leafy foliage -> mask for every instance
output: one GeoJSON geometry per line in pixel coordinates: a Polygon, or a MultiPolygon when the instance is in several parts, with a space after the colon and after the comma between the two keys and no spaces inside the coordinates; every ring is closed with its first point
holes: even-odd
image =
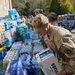
{"type": "Polygon", "coordinates": [[[52,0],[52,2],[50,8],[50,13],[52,11],[57,13],[58,14],[64,14],[67,13],[65,14],[72,13],[73,13],[73,9],[74,10],[72,5],[70,1],[68,0],[52,0]]]}
{"type": "Polygon", "coordinates": [[[30,16],[29,15],[30,10],[29,12],[30,7],[30,3],[28,2],[25,3],[26,6],[24,10],[25,11],[24,15],[30,16]]]}
{"type": "Polygon", "coordinates": [[[12,0],[12,7],[16,9],[19,13],[20,14],[22,14],[23,10],[25,7],[25,0],[12,0]]]}
{"type": "Polygon", "coordinates": [[[75,0],[70,0],[70,1],[72,4],[74,8],[74,14],[75,12],[75,0]]]}
{"type": "Polygon", "coordinates": [[[53,11],[57,13],[58,14],[62,14],[67,13],[65,14],[69,13],[73,13],[73,10],[75,9],[75,0],[12,0],[12,4],[13,8],[15,8],[18,12],[20,15],[26,15],[28,16],[35,13],[33,12],[36,8],[40,8],[44,10],[44,14],[46,15],[50,12],[53,11]],[[28,2],[28,7],[27,5],[28,2]],[[74,9],[72,8],[74,7],[74,9]],[[72,3],[72,4],[71,5],[71,3],[72,3]]]}

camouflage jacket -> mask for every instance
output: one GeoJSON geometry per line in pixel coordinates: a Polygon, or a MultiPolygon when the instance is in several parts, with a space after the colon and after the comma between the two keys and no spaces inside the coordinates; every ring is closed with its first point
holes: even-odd
{"type": "Polygon", "coordinates": [[[75,39],[74,41],[75,37],[74,38],[73,34],[71,34],[71,32],[66,29],[65,29],[61,27],[50,25],[50,35],[49,36],[47,35],[44,36],[44,40],[47,45],[53,52],[58,59],[59,63],[63,70],[64,69],[68,74],[66,75],[72,74],[73,75],[74,74],[75,75],[74,71],[75,73],[75,39]]]}

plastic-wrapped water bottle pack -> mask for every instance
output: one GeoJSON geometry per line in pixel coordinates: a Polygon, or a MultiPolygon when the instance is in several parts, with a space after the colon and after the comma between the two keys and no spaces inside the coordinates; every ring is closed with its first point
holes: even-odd
{"type": "Polygon", "coordinates": [[[24,45],[28,44],[31,45],[32,41],[32,39],[25,39],[24,44],[24,45]]]}
{"type": "MultiPolygon", "coordinates": [[[[41,42],[35,42],[34,45],[33,49],[34,51],[34,55],[44,49],[44,48],[41,42]]],[[[30,42],[28,43],[30,44],[25,45],[27,44],[23,44],[22,47],[22,49],[20,51],[21,54],[26,53],[28,53],[32,50],[32,46],[30,42]]]]}
{"type": "Polygon", "coordinates": [[[41,38],[41,36],[37,34],[32,31],[31,33],[30,31],[30,38],[36,40],[41,38]]]}
{"type": "Polygon", "coordinates": [[[34,55],[35,54],[43,50],[44,50],[44,48],[41,42],[35,42],[34,45],[34,49],[33,47],[34,51],[34,55]]]}
{"type": "Polygon", "coordinates": [[[27,54],[23,54],[22,56],[21,54],[21,58],[20,56],[22,64],[25,69],[26,69],[27,73],[27,75],[44,75],[44,74],[40,68],[37,62],[36,61],[36,57],[34,55],[32,59],[31,56],[27,54]]]}
{"type": "Polygon", "coordinates": [[[5,73],[5,75],[27,75],[27,73],[26,69],[23,69],[22,64],[20,60],[13,60],[9,62],[7,69],[5,73]]]}
{"type": "Polygon", "coordinates": [[[30,70],[30,57],[31,59],[30,55],[26,54],[22,54],[24,55],[21,55],[20,59],[21,57],[21,61],[23,65],[25,68],[29,68],[30,70]]]}
{"type": "MultiPolygon", "coordinates": [[[[41,42],[38,41],[40,40],[34,40],[36,41],[32,40],[34,41],[29,40],[28,42],[30,43],[28,44],[27,45],[25,44],[22,45],[22,49],[20,50],[21,56],[20,56],[23,67],[27,70],[27,75],[44,75],[44,74],[40,68],[37,62],[36,63],[36,59],[35,55],[42,50],[44,50],[44,48],[41,42]],[[34,53],[34,56],[32,58],[29,54],[29,53],[32,49],[32,44],[31,43],[34,43],[33,49],[34,53]]],[[[26,41],[27,43],[27,40],[26,41]]]]}
{"type": "Polygon", "coordinates": [[[17,50],[13,50],[15,51],[10,50],[10,52],[9,50],[3,60],[4,65],[5,64],[8,64],[10,60],[17,60],[19,57],[19,51],[17,50]]]}
{"type": "Polygon", "coordinates": [[[12,50],[20,50],[22,47],[22,41],[18,42],[15,42],[13,43],[11,48],[9,49],[12,50]]]}
{"type": "Polygon", "coordinates": [[[32,47],[32,45],[24,45],[23,43],[22,49],[20,51],[21,54],[25,53],[29,53],[31,51],[32,47]]]}
{"type": "MultiPolygon", "coordinates": [[[[12,47],[11,47],[10,51],[7,52],[6,56],[5,56],[5,58],[3,59],[3,62],[5,66],[6,64],[8,64],[10,61],[15,60],[15,61],[18,60],[20,58],[21,59],[21,63],[22,63],[23,67],[25,69],[25,72],[27,71],[27,75],[44,75],[41,69],[40,69],[40,67],[39,67],[38,63],[36,62],[36,58],[35,55],[37,53],[44,49],[43,46],[41,42],[39,42],[39,40],[32,40],[32,39],[29,40],[27,38],[23,44],[22,42],[15,42],[15,43],[13,43],[12,47]],[[33,50],[34,51],[34,56],[32,57],[29,55],[29,52],[32,50],[32,44],[31,43],[34,43],[33,50]],[[19,53],[21,53],[20,57],[19,57],[19,53]],[[28,43],[27,45],[26,43],[28,43]],[[22,54],[23,53],[23,54],[22,54]]],[[[17,71],[18,72],[17,75],[21,75],[21,73],[19,71],[17,71]]],[[[14,72],[16,71],[16,67],[14,68],[15,70],[13,70],[14,72]]],[[[13,64],[11,64],[11,67],[13,64]]],[[[12,75],[14,75],[13,72],[12,75]]],[[[19,68],[17,70],[19,70],[19,68]]],[[[10,75],[9,73],[8,75],[10,75]]],[[[20,65],[20,66],[22,66],[20,65]]],[[[12,69],[11,69],[12,70],[12,69]]],[[[21,69],[20,69],[21,70],[21,69]]],[[[16,75],[16,74],[15,75],[16,75]]]]}

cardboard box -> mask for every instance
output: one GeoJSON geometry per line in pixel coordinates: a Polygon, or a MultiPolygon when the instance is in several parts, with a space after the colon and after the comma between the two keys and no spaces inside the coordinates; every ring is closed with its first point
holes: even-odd
{"type": "Polygon", "coordinates": [[[58,63],[57,57],[56,59],[55,57],[52,52],[51,52],[49,48],[46,49],[41,52],[37,54],[36,53],[36,58],[38,63],[40,67],[44,73],[46,75],[59,75],[59,74],[61,71],[61,69],[58,63]]]}

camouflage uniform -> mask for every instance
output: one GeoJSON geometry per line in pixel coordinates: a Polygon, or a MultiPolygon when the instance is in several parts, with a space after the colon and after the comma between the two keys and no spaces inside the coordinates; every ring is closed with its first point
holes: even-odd
{"type": "Polygon", "coordinates": [[[67,30],[63,28],[55,26],[51,26],[50,24],[50,36],[49,38],[46,34],[44,37],[44,40],[48,47],[53,51],[55,55],[58,59],[59,63],[62,67],[68,74],[67,75],[71,74],[69,75],[75,75],[74,71],[75,73],[75,45],[73,35],[67,30]]]}
{"type": "MultiPolygon", "coordinates": [[[[44,40],[47,45],[53,52],[58,59],[58,61],[62,69],[66,71],[67,74],[65,75],[75,75],[75,38],[74,37],[68,30],[61,27],[50,25],[50,32],[49,36],[47,35],[44,36],[44,40]]],[[[44,22],[48,22],[46,17],[42,16],[43,15],[39,16],[39,15],[35,17],[32,24],[33,24],[34,30],[36,32],[41,31],[42,26],[46,23],[44,22]],[[40,19],[41,17],[41,21],[40,19]]]]}

